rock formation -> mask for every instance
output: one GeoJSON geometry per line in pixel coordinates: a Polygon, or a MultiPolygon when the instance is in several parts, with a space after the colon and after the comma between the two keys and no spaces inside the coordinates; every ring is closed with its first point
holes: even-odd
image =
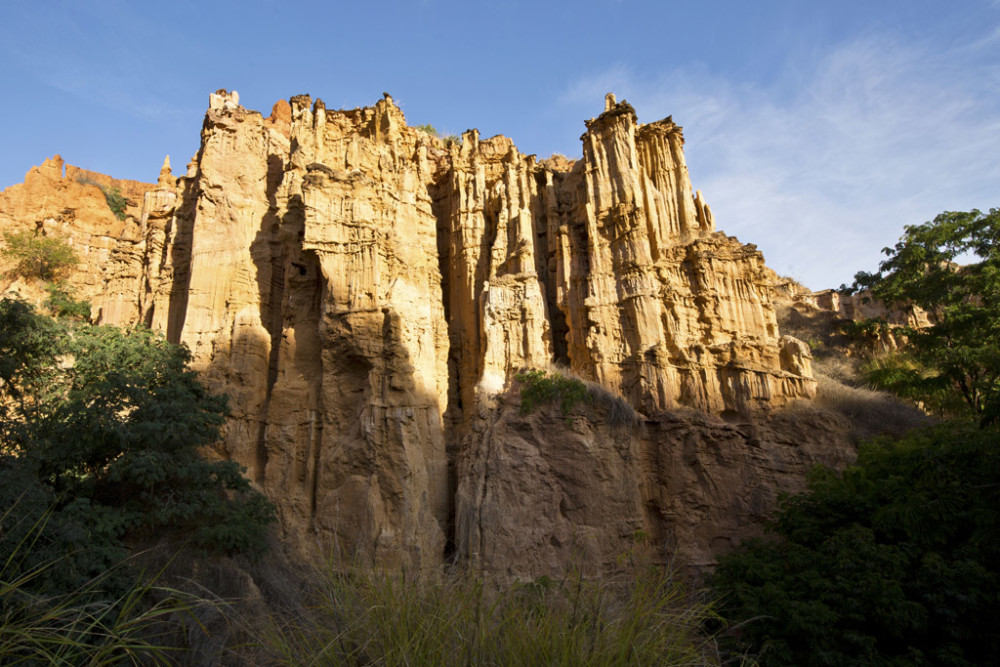
{"type": "MultiPolygon", "coordinates": [[[[121,256],[123,248],[139,241],[139,224],[145,194],[154,186],[133,181],[120,180],[65,164],[61,157],[57,155],[28,171],[24,183],[11,186],[0,193],[0,230],[7,232],[29,231],[63,239],[76,250],[80,262],[72,277],[74,285],[85,298],[97,299],[108,292],[108,281],[115,280],[120,273],[139,270],[142,257],[135,255],[124,265],[112,265],[114,256],[121,256]],[[125,218],[119,221],[109,207],[103,190],[115,188],[127,199],[125,218]]],[[[30,286],[19,285],[30,293],[30,286]]],[[[136,310],[132,304],[130,315],[136,310]]]]}
{"type": "MultiPolygon", "coordinates": [[[[705,564],[764,518],[779,491],[800,488],[805,470],[815,462],[844,463],[851,453],[830,419],[801,407],[794,418],[776,409],[814,394],[808,347],[778,332],[771,279],[756,248],[719,233],[701,194],[693,195],[684,159],[682,131],[670,118],[641,126],[632,107],[609,96],[603,114],[585,123],[582,160],[535,160],[501,136],[483,140],[474,129],[452,144],[410,126],[389,95],[370,108],[333,111],[304,95],[276,104],[269,118],[240,106],[235,92],[212,94],[198,154],[177,180],[166,163],[156,186],[142,186],[142,215],[116,227],[94,203],[93,219],[110,227],[80,242],[107,259],[86,269],[82,280],[103,324],[146,323],[191,348],[196,366],[213,389],[229,394],[232,413],[219,454],[238,460],[278,506],[286,539],[303,553],[334,553],[357,562],[427,571],[453,556],[496,576],[529,577],[556,572],[578,558],[597,567],[610,562],[639,535],[649,535],[696,565],[705,564]],[[592,383],[597,402],[568,421],[545,411],[522,417],[514,404],[517,372],[555,365],[592,383]]],[[[0,202],[10,220],[24,220],[13,187],[0,202]]],[[[94,194],[64,192],[59,197],[83,201],[94,194]]]]}

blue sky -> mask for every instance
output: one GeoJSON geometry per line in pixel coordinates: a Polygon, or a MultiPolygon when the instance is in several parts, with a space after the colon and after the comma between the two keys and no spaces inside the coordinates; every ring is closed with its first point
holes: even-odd
{"type": "Polygon", "coordinates": [[[370,105],[390,91],[413,124],[430,123],[447,134],[477,127],[484,136],[505,133],[526,153],[579,155],[583,121],[603,110],[603,94],[612,91],[634,104],[643,123],[670,115],[684,127],[691,180],[715,211],[718,229],[760,247],[771,267],[816,289],[848,283],[856,270],[876,268],[882,247],[896,241],[904,225],[926,221],[942,210],[1000,207],[1000,0],[809,2],[583,0],[576,2],[384,0],[380,3],[174,0],[168,2],[5,0],[0,5],[0,67],[4,98],[0,108],[0,189],[20,181],[29,168],[57,152],[72,164],[124,178],[154,181],[164,155],[170,154],[177,173],[196,150],[209,93],[219,88],[238,89],[244,106],[267,112],[276,100],[307,92],[333,108],[370,105]]]}

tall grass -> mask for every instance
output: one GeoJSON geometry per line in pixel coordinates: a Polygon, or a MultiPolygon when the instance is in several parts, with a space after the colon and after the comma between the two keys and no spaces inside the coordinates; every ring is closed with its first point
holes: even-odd
{"type": "Polygon", "coordinates": [[[587,665],[700,665],[721,664],[712,638],[703,632],[704,623],[715,618],[711,605],[700,599],[666,569],[649,567],[595,581],[572,575],[558,581],[545,577],[499,590],[470,575],[456,575],[437,581],[367,571],[339,572],[332,569],[322,575],[312,604],[304,614],[286,619],[272,618],[257,648],[269,664],[290,665],[587,665]]]}
{"type": "Polygon", "coordinates": [[[841,414],[849,421],[851,437],[857,442],[881,435],[900,435],[915,428],[926,425],[933,420],[916,408],[903,402],[897,397],[882,391],[850,386],[818,372],[816,378],[818,385],[816,405],[841,414]]]}
{"type": "MultiPolygon", "coordinates": [[[[28,567],[22,567],[35,545],[45,519],[9,550],[9,555],[0,565],[0,664],[7,665],[160,665],[173,664],[170,654],[181,649],[171,644],[175,622],[179,615],[187,615],[196,607],[207,602],[176,590],[138,583],[117,597],[108,593],[115,570],[108,571],[71,591],[62,593],[42,593],[49,578],[66,563],[66,558],[59,558],[28,567]]],[[[11,539],[9,535],[0,534],[0,540],[11,539]]],[[[16,511],[16,506],[4,514],[16,511]]]]}

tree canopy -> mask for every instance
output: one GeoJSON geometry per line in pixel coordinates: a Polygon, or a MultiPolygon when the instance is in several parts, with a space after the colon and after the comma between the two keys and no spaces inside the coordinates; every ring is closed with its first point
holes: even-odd
{"type": "Polygon", "coordinates": [[[880,385],[916,399],[940,397],[942,392],[951,393],[962,401],[966,409],[987,424],[1000,420],[1000,209],[992,209],[986,214],[979,211],[941,213],[931,222],[906,227],[899,243],[882,251],[887,257],[876,273],[859,272],[855,277],[854,290],[869,289],[872,296],[889,303],[906,302],[920,306],[931,314],[933,325],[926,328],[900,328],[907,339],[907,346],[901,357],[876,369],[873,378],[880,385]],[[958,263],[970,259],[978,260],[963,264],[958,263]]]}
{"type": "Polygon", "coordinates": [[[57,237],[40,235],[29,231],[3,233],[5,246],[1,253],[15,261],[14,273],[26,277],[33,277],[48,281],[56,280],[78,263],[78,259],[73,247],[64,240],[57,237]]]}
{"type": "Polygon", "coordinates": [[[225,398],[208,393],[188,367],[189,353],[142,326],[126,330],[53,320],[38,314],[24,302],[3,299],[0,303],[0,532],[3,553],[20,550],[19,536],[35,535],[32,560],[68,556],[70,565],[60,568],[57,579],[71,589],[124,557],[123,537],[173,533],[203,549],[230,552],[258,552],[263,549],[266,524],[274,518],[273,507],[248,484],[236,462],[204,460],[198,449],[217,441],[227,411],[225,398]]]}
{"type": "Polygon", "coordinates": [[[783,499],[769,538],[752,541],[722,560],[713,582],[723,599],[722,614],[744,623],[740,648],[758,654],[762,665],[988,665],[1000,652],[1000,632],[994,620],[1000,617],[1000,440],[996,431],[952,423],[914,432],[896,441],[885,439],[863,446],[857,465],[840,474],[820,468],[812,475],[807,493],[783,499]]]}

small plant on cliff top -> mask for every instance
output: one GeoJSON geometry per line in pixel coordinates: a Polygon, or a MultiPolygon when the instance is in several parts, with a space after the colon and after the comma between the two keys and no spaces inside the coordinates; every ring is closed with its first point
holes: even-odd
{"type": "Polygon", "coordinates": [[[429,124],[423,124],[415,126],[416,129],[424,132],[433,136],[439,136],[439,132],[433,125],[429,124]]]}
{"type": "Polygon", "coordinates": [[[568,415],[575,405],[590,398],[586,385],[581,380],[564,376],[554,372],[550,375],[540,370],[531,370],[516,375],[516,379],[522,383],[520,410],[522,415],[531,414],[540,404],[559,401],[561,411],[564,416],[568,415]]]}
{"type": "Polygon", "coordinates": [[[61,238],[42,236],[29,231],[3,233],[6,248],[1,251],[4,256],[16,261],[13,271],[18,276],[37,278],[48,281],[55,280],[75,265],[78,261],[74,248],[61,238]]]}
{"type": "Polygon", "coordinates": [[[89,176],[77,175],[75,181],[84,185],[91,185],[99,188],[104,195],[107,203],[110,209],[117,219],[124,221],[126,217],[126,213],[128,202],[127,198],[123,195],[118,187],[103,185],[89,176]]]}

